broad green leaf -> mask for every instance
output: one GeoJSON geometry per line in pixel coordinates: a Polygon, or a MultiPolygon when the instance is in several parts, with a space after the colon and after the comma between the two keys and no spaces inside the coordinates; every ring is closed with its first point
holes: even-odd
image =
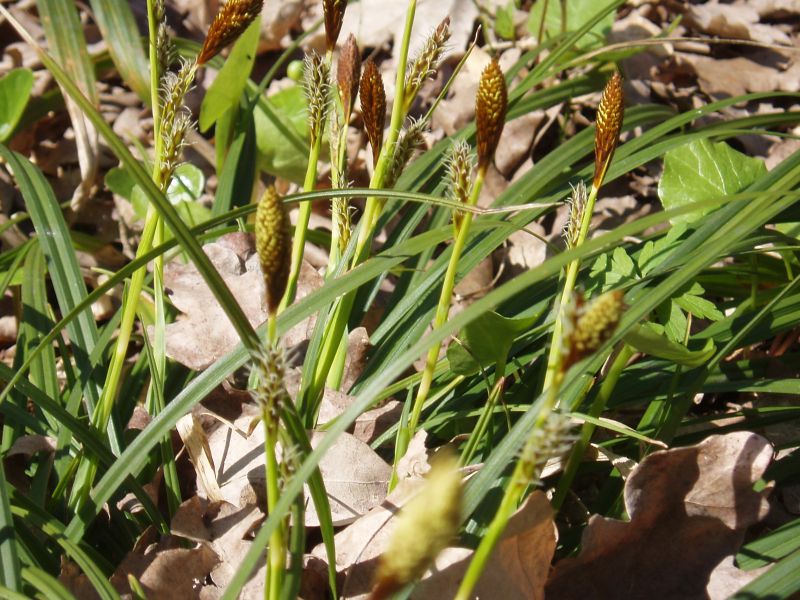
{"type": "Polygon", "coordinates": [[[533,326],[537,320],[539,316],[516,318],[510,318],[504,317],[493,311],[489,311],[480,316],[464,328],[461,336],[463,344],[451,343],[447,351],[447,355],[451,370],[456,374],[469,376],[479,372],[483,368],[504,361],[516,337],[533,326]]]}
{"type": "Polygon", "coordinates": [[[270,174],[283,177],[299,183],[303,181],[306,169],[308,154],[306,146],[300,148],[288,142],[280,130],[281,126],[291,130],[303,140],[307,138],[306,101],[302,86],[295,85],[282,90],[271,96],[268,100],[270,107],[279,118],[280,124],[269,117],[260,105],[254,113],[258,154],[257,163],[260,169],[270,174]]]}
{"type": "Polygon", "coordinates": [[[701,350],[692,351],[657,332],[651,324],[647,324],[633,327],[624,337],[625,342],[637,350],[652,356],[668,360],[691,368],[699,366],[705,363],[714,355],[716,348],[712,340],[708,339],[701,350]]]}
{"type": "Polygon", "coordinates": [[[29,69],[15,69],[0,79],[0,142],[6,141],[12,134],[20,118],[29,99],[33,83],[33,75],[29,69]]]}
{"type": "MultiPolygon", "coordinates": [[[[767,172],[763,160],[749,157],[735,150],[724,142],[714,143],[702,138],[667,152],[664,159],[664,172],[659,183],[658,191],[659,197],[665,209],[674,208],[696,202],[734,194],[744,189],[767,172]]],[[[673,219],[673,223],[686,223],[695,222],[705,213],[699,211],[673,219]]]]}
{"type": "Polygon", "coordinates": [[[261,24],[260,19],[256,19],[236,42],[223,67],[205,95],[200,108],[199,127],[201,131],[207,131],[217,120],[222,114],[238,104],[246,86],[255,58],[261,24]]]}
{"type": "MultiPolygon", "coordinates": [[[[542,15],[546,5],[547,11],[544,17],[544,39],[555,37],[564,32],[575,32],[586,24],[599,13],[598,8],[598,3],[592,0],[570,0],[562,3],[557,0],[551,0],[547,2],[540,0],[535,2],[531,10],[528,22],[528,30],[534,37],[538,37],[542,26],[542,15]],[[562,16],[562,4],[566,6],[566,14],[562,16]]],[[[583,36],[575,44],[576,49],[583,50],[601,46],[614,21],[615,13],[612,11],[605,15],[583,36]]]]}

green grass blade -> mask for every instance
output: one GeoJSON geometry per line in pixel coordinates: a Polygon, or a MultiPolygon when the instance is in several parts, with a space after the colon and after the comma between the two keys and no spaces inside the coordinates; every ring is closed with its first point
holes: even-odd
{"type": "Polygon", "coordinates": [[[22,570],[22,575],[26,583],[27,583],[39,592],[44,598],[56,600],[75,600],[75,596],[61,583],[51,575],[41,569],[33,567],[27,567],[22,570]]]}
{"type": "Polygon", "coordinates": [[[15,490],[11,495],[13,515],[31,525],[36,527],[58,544],[64,551],[80,568],[87,577],[97,593],[102,600],[118,600],[119,596],[108,581],[108,575],[114,570],[97,553],[85,544],[72,542],[66,535],[63,524],[46,512],[32,504],[29,500],[15,490]]]}
{"type": "Polygon", "coordinates": [[[21,591],[21,567],[19,558],[12,514],[8,494],[9,485],[5,477],[4,466],[0,460],[0,584],[14,591],[21,591]]]}
{"type": "MultiPolygon", "coordinates": [[[[5,146],[0,145],[0,154],[11,168],[24,199],[46,258],[51,279],[62,313],[67,314],[88,295],[61,209],[51,188],[37,167],[17,153],[9,151],[5,146]]],[[[75,363],[83,377],[89,377],[93,370],[88,358],[94,349],[98,334],[91,308],[87,307],[77,315],[75,321],[66,326],[72,344],[75,363]]],[[[85,398],[88,412],[92,411],[99,396],[99,383],[89,379],[84,381],[85,398]]]]}
{"type": "Polygon", "coordinates": [[[766,572],[744,587],[731,597],[731,600],[752,600],[756,599],[771,600],[781,600],[796,597],[796,593],[800,590],[800,578],[798,574],[800,570],[800,549],[782,559],[766,572]]]}
{"type": "Polygon", "coordinates": [[[90,0],[94,18],[108,47],[110,55],[122,78],[130,87],[147,105],[150,101],[149,66],[144,50],[141,37],[129,3],[116,0],[90,0]]]}

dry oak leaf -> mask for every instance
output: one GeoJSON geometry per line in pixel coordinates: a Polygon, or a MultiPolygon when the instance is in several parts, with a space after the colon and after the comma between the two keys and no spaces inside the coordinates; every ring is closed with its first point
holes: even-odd
{"type": "MultiPolygon", "coordinates": [[[[330,503],[334,526],[343,525],[351,522],[385,499],[392,468],[366,444],[350,434],[344,433],[339,436],[334,444],[325,454],[319,465],[330,503]]],[[[247,438],[241,433],[247,431],[252,417],[246,414],[234,421],[236,431],[222,424],[208,434],[208,442],[222,498],[233,505],[240,507],[257,504],[265,506],[264,443],[263,427],[256,427],[247,438]]],[[[319,522],[313,503],[308,501],[305,514],[305,525],[318,526],[319,522]]],[[[323,439],[324,433],[314,431],[311,435],[311,444],[314,448],[323,439]]]]}
{"type": "MultiPolygon", "coordinates": [[[[556,544],[556,531],[549,502],[543,492],[535,491],[512,517],[481,578],[472,594],[472,598],[514,600],[540,600],[544,598],[544,586],[556,544]]],[[[368,595],[380,555],[389,540],[394,523],[392,518],[402,504],[409,500],[421,487],[421,479],[403,481],[393,493],[395,500],[391,507],[387,502],[373,514],[364,517],[374,528],[356,527],[357,534],[348,533],[349,528],[336,536],[337,568],[342,569],[339,554],[351,557],[357,555],[357,560],[349,566],[342,594],[348,600],[364,600],[368,595]]],[[[473,556],[473,550],[452,546],[442,552],[411,595],[412,600],[434,600],[453,597],[473,556]]]]}
{"type": "MultiPolygon", "coordinates": [[[[203,370],[234,348],[241,341],[224,311],[193,264],[181,264],[177,259],[165,265],[164,277],[170,300],[184,315],[166,327],[166,350],[167,356],[194,370],[203,370]]],[[[252,236],[244,233],[231,233],[221,237],[215,242],[204,245],[203,249],[239,304],[251,325],[257,327],[267,319],[267,313],[264,304],[263,280],[257,255],[255,254],[252,236]]],[[[299,278],[297,294],[298,300],[322,285],[322,277],[311,267],[304,262],[299,278]]],[[[284,337],[284,343],[290,346],[307,337],[311,319],[307,319],[291,329],[284,337]]]]}
{"type": "Polygon", "coordinates": [[[580,598],[587,599],[712,599],[727,597],[716,592],[726,587],[719,579],[736,577],[742,586],[745,582],[730,560],[742,543],[746,529],[764,517],[768,508],[765,494],[753,491],[753,483],[763,475],[771,459],[772,449],[766,438],[747,432],[737,432],[724,435],[711,436],[698,445],[657,452],[645,458],[627,479],[623,493],[630,523],[598,516],[592,516],[584,533],[581,552],[577,557],[564,559],[557,564],[548,582],[546,591],[548,600],[580,598]]]}

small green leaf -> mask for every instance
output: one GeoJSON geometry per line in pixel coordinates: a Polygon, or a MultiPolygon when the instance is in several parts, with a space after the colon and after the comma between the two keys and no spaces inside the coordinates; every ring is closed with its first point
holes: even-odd
{"type": "MultiPolygon", "coordinates": [[[[203,173],[193,165],[186,162],[177,167],[169,186],[166,195],[171,204],[177,207],[185,203],[196,204],[204,189],[205,181],[203,173]]],[[[145,218],[148,208],[149,201],[145,193],[140,186],[134,184],[130,192],[129,199],[133,205],[134,211],[139,218],[145,218]]],[[[126,183],[123,175],[115,174],[112,179],[113,185],[118,185],[120,190],[124,191],[126,183]]],[[[183,211],[179,210],[182,217],[186,216],[183,211]]],[[[115,193],[123,194],[111,188],[115,193]]],[[[192,223],[184,218],[185,223],[192,223]]],[[[108,186],[108,177],[105,182],[108,186]]]]}
{"type": "Polygon", "coordinates": [[[200,108],[199,123],[199,129],[205,133],[225,112],[238,104],[245,88],[254,63],[261,24],[260,19],[256,19],[246,30],[236,42],[224,65],[205,95],[200,108]]]}
{"type": "MultiPolygon", "coordinates": [[[[762,160],[749,157],[735,150],[724,142],[716,143],[703,139],[686,144],[666,153],[664,161],[664,172],[659,183],[658,191],[659,197],[665,209],[671,209],[693,203],[731,195],[743,190],[767,172],[766,166],[762,160]]],[[[684,222],[688,223],[696,221],[707,211],[698,211],[672,219],[673,223],[684,222]]]]}
{"type": "Polygon", "coordinates": [[[308,157],[308,150],[306,146],[299,147],[286,141],[286,136],[282,134],[281,127],[289,129],[302,140],[307,139],[306,100],[302,87],[295,85],[278,92],[268,98],[270,108],[281,122],[277,122],[265,113],[260,105],[254,112],[258,155],[258,167],[269,174],[282,177],[300,183],[304,179],[308,157]],[[280,144],[275,142],[281,140],[280,144]]]}
{"type": "Polygon", "coordinates": [[[12,134],[20,118],[29,99],[33,83],[33,75],[29,69],[15,69],[0,79],[0,142],[6,141],[12,134]]]}
{"type": "Polygon", "coordinates": [[[695,317],[716,321],[722,319],[724,315],[712,302],[699,295],[687,293],[675,299],[676,304],[695,317]]]}
{"type": "Polygon", "coordinates": [[[490,311],[485,313],[467,326],[463,331],[461,337],[463,344],[453,343],[448,349],[447,354],[451,369],[455,373],[462,375],[472,375],[487,367],[505,360],[508,353],[516,337],[532,327],[536,322],[539,316],[516,318],[503,317],[495,312],[490,311]]]}
{"type": "Polygon", "coordinates": [[[133,190],[136,184],[127,170],[121,167],[112,167],[107,173],[104,180],[106,187],[115,194],[131,201],[133,197],[133,190]]]}
{"type": "MultiPolygon", "coordinates": [[[[555,37],[564,32],[575,32],[585,25],[598,14],[598,3],[593,0],[573,0],[562,2],[552,0],[545,2],[540,0],[535,2],[531,10],[528,22],[528,30],[534,37],[538,37],[541,29],[543,10],[546,5],[547,10],[544,22],[544,39],[555,37]],[[562,5],[566,5],[566,15],[562,15],[562,5]]],[[[601,46],[614,21],[615,11],[610,11],[575,44],[578,51],[601,46]]],[[[540,44],[544,40],[539,40],[540,44]]]]}
{"type": "Polygon", "coordinates": [[[665,359],[691,368],[700,366],[709,360],[716,350],[713,340],[709,339],[701,350],[692,351],[660,334],[649,324],[635,326],[625,335],[624,341],[632,347],[639,351],[655,357],[665,359]]]}
{"type": "Polygon", "coordinates": [[[195,166],[189,163],[183,163],[177,167],[174,174],[167,191],[167,197],[173,205],[177,205],[182,202],[193,202],[199,199],[204,190],[205,184],[205,178],[201,170],[195,166]]]}
{"type": "Polygon", "coordinates": [[[514,24],[515,6],[513,1],[508,4],[508,5],[498,7],[496,11],[494,27],[496,34],[501,38],[508,40],[515,40],[515,29],[514,24]]]}

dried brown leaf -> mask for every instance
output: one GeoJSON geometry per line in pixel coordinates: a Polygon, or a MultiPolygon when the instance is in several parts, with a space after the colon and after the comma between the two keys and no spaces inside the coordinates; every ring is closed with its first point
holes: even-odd
{"type": "Polygon", "coordinates": [[[642,461],[625,483],[625,503],[630,519],[629,523],[597,516],[592,517],[583,537],[581,554],[558,563],[547,585],[547,599],[574,598],[600,599],[625,598],[709,598],[708,582],[711,574],[735,553],[741,544],[746,529],[763,518],[768,508],[763,493],[753,492],[753,483],[763,474],[771,459],[771,446],[763,437],[747,432],[738,432],[708,438],[698,445],[653,453],[642,461]]]}

